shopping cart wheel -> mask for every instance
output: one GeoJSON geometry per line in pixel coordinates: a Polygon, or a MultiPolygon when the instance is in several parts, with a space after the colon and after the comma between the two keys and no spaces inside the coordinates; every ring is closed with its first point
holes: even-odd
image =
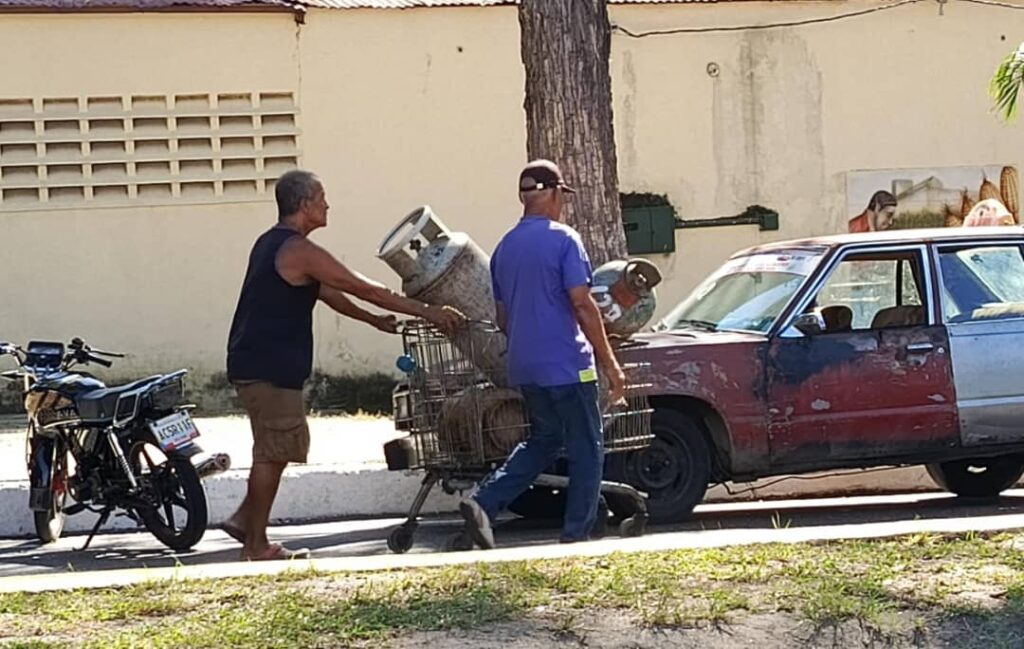
{"type": "Polygon", "coordinates": [[[412,546],[415,527],[404,524],[392,530],[388,537],[387,542],[388,547],[393,553],[400,554],[407,552],[412,546]]]}
{"type": "Polygon", "coordinates": [[[464,529],[448,537],[445,544],[446,551],[453,552],[462,552],[472,550],[474,546],[473,540],[464,529]]]}
{"type": "Polygon", "coordinates": [[[647,521],[647,515],[644,513],[639,513],[622,521],[619,527],[619,532],[622,537],[637,537],[641,536],[645,533],[647,521]]]}
{"type": "Polygon", "coordinates": [[[617,524],[626,519],[636,514],[638,510],[637,499],[631,494],[610,493],[604,494],[612,517],[612,521],[617,524]]]}

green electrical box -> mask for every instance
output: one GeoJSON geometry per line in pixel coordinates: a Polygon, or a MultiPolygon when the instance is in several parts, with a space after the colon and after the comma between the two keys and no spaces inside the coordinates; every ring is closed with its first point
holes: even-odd
{"type": "Polygon", "coordinates": [[[663,254],[675,252],[675,215],[674,210],[670,205],[650,207],[627,207],[622,209],[624,226],[628,250],[629,254],[663,254]]]}

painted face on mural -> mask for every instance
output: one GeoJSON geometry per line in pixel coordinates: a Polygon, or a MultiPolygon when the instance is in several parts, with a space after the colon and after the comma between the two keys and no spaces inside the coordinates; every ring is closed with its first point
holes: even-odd
{"type": "Polygon", "coordinates": [[[894,221],[896,210],[896,206],[889,205],[872,212],[869,216],[872,220],[873,230],[878,231],[884,231],[891,228],[894,221]]]}
{"type": "Polygon", "coordinates": [[[998,226],[1013,225],[1015,221],[1012,215],[1002,203],[996,199],[985,199],[976,204],[970,211],[965,218],[963,225],[968,227],[979,226],[998,226]]]}

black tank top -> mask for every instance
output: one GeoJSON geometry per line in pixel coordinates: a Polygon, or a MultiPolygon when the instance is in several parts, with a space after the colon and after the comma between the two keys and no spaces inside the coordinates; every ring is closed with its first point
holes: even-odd
{"type": "Polygon", "coordinates": [[[277,272],[276,259],[281,246],[291,238],[300,235],[292,229],[278,225],[260,236],[253,247],[229,335],[227,364],[228,378],[232,381],[265,381],[282,388],[300,389],[311,374],[313,354],[312,312],[319,295],[319,282],[296,287],[285,281],[277,272]]]}

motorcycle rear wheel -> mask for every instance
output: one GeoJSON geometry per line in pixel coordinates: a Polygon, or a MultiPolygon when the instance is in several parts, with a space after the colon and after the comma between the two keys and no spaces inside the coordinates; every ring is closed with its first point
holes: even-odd
{"type": "Polygon", "coordinates": [[[174,453],[166,455],[156,446],[148,442],[138,441],[130,449],[129,460],[136,475],[152,502],[150,506],[137,507],[136,511],[147,530],[166,546],[178,552],[188,551],[200,541],[204,534],[208,523],[208,515],[205,491],[195,467],[188,458],[174,453]],[[183,517],[175,515],[177,510],[185,512],[183,517]]]}

